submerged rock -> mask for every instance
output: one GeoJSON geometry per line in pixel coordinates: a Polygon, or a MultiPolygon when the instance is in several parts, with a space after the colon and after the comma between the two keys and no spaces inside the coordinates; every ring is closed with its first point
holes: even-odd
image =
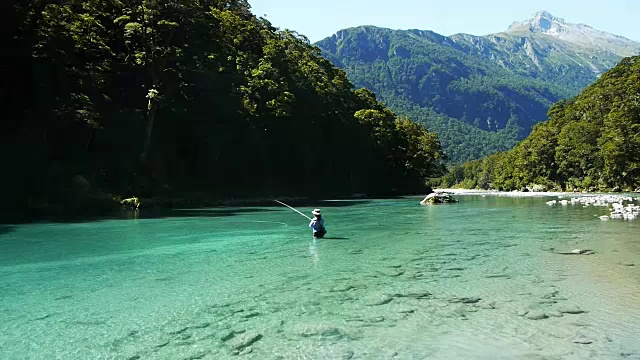
{"type": "Polygon", "coordinates": [[[372,294],[368,296],[366,296],[363,300],[364,305],[371,306],[377,306],[386,304],[392,301],[393,299],[392,297],[387,294],[384,294],[381,293],[377,294],[372,294]]]}
{"type": "Polygon", "coordinates": [[[162,348],[168,345],[171,342],[168,340],[165,341],[160,343],[159,342],[156,346],[155,344],[155,348],[160,349],[158,348],[162,348]]]}
{"type": "Polygon", "coordinates": [[[582,335],[578,335],[573,341],[573,343],[580,344],[591,344],[593,341],[589,339],[582,335]]]}
{"type": "Polygon", "coordinates": [[[347,292],[351,290],[356,289],[356,287],[348,284],[342,284],[334,287],[330,290],[328,291],[333,292],[347,292]]]}
{"type": "Polygon", "coordinates": [[[432,293],[426,290],[418,288],[409,288],[407,289],[403,289],[393,294],[394,297],[400,297],[400,298],[404,297],[418,299],[428,299],[432,297],[432,293]]]}
{"type": "Polygon", "coordinates": [[[548,316],[553,317],[562,317],[563,315],[563,314],[557,311],[550,311],[546,313],[548,316]]]}
{"type": "Polygon", "coordinates": [[[567,306],[558,308],[559,313],[574,314],[579,314],[587,312],[583,310],[576,306],[567,306]]]}
{"type": "Polygon", "coordinates": [[[220,340],[224,342],[229,340],[233,338],[235,336],[235,332],[231,330],[226,332],[221,335],[220,340]]]}
{"type": "Polygon", "coordinates": [[[304,338],[314,338],[332,340],[339,340],[344,338],[353,340],[361,337],[361,333],[357,328],[340,326],[330,323],[314,323],[306,324],[302,323],[300,324],[296,324],[289,328],[288,332],[295,336],[298,336],[304,338]]]}
{"type": "Polygon", "coordinates": [[[532,310],[534,311],[530,311],[524,315],[525,317],[526,318],[532,320],[539,320],[548,318],[548,315],[541,311],[537,310],[532,310]]]}
{"type": "Polygon", "coordinates": [[[341,357],[341,359],[346,360],[352,359],[354,355],[354,352],[352,351],[346,351],[341,357]]]}
{"type": "Polygon", "coordinates": [[[227,343],[230,348],[234,349],[239,351],[253,344],[258,341],[262,338],[262,334],[257,333],[253,332],[249,332],[240,335],[231,339],[227,343]]]}
{"type": "Polygon", "coordinates": [[[496,309],[496,306],[495,302],[492,302],[488,303],[484,303],[479,306],[480,308],[485,309],[496,309]]]}
{"type": "Polygon", "coordinates": [[[386,276],[391,277],[397,277],[404,274],[405,272],[401,270],[393,269],[381,269],[377,271],[379,273],[386,276]]]}
{"type": "Polygon", "coordinates": [[[249,312],[243,313],[240,315],[241,317],[246,319],[258,316],[260,315],[260,312],[256,311],[251,311],[249,312]]]}
{"type": "Polygon", "coordinates": [[[560,251],[556,252],[556,254],[569,255],[591,255],[596,253],[592,250],[588,249],[575,249],[571,251],[561,252],[560,251]]]}
{"type": "Polygon", "coordinates": [[[167,331],[168,334],[173,335],[181,334],[189,330],[189,326],[181,326],[172,330],[167,331]]]}
{"type": "Polygon", "coordinates": [[[419,203],[422,205],[440,204],[447,203],[454,203],[458,202],[457,200],[452,197],[451,198],[451,194],[444,192],[434,192],[429,194],[419,203]]]}
{"type": "Polygon", "coordinates": [[[481,298],[475,297],[461,297],[463,298],[454,297],[449,300],[450,303],[455,303],[472,304],[481,301],[481,298]]]}

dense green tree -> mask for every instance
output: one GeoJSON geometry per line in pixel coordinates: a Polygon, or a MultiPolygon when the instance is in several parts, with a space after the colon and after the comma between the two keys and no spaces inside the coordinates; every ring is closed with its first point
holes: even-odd
{"type": "Polygon", "coordinates": [[[616,188],[629,191],[640,189],[640,57],[630,57],[622,60],[620,64],[605,74],[581,94],[573,99],[556,103],[548,112],[549,121],[534,126],[532,134],[510,151],[489,156],[485,159],[467,163],[453,169],[441,179],[444,186],[457,185],[465,187],[490,188],[504,190],[517,190],[537,184],[547,189],[584,190],[611,190],[616,188]],[[473,168],[473,171],[463,172],[466,168],[473,168]]]}

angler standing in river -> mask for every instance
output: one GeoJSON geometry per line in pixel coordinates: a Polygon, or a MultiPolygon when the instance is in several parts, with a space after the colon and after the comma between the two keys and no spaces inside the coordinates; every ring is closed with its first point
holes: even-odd
{"type": "Polygon", "coordinates": [[[313,236],[317,238],[322,238],[326,233],[326,229],[324,226],[324,218],[322,217],[320,209],[315,208],[312,212],[314,216],[309,225],[310,229],[311,227],[313,231],[313,236]]]}
{"type": "Polygon", "coordinates": [[[273,200],[276,202],[289,208],[310,220],[309,227],[312,228],[314,238],[322,238],[327,232],[324,226],[324,219],[322,218],[320,209],[316,208],[311,212],[314,216],[313,219],[304,214],[298,210],[278,200],[273,200]]]}

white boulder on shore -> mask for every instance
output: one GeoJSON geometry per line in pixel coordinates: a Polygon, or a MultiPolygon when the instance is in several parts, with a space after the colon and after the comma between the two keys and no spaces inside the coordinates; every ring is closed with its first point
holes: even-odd
{"type": "MultiPolygon", "coordinates": [[[[612,195],[597,195],[595,196],[589,196],[575,197],[568,200],[564,199],[559,201],[553,200],[547,202],[548,205],[552,206],[558,203],[564,206],[569,204],[574,205],[581,205],[584,207],[594,206],[601,207],[609,207],[612,209],[609,216],[605,215],[599,216],[600,220],[616,219],[633,220],[640,216],[640,205],[636,205],[633,203],[636,199],[628,196],[612,195]]],[[[563,196],[559,196],[561,199],[563,196]]]]}
{"type": "Polygon", "coordinates": [[[546,202],[547,205],[552,206],[560,205],[564,207],[569,205],[587,207],[593,206],[600,207],[609,207],[611,211],[609,215],[603,215],[598,217],[603,220],[616,219],[633,220],[640,217],[640,206],[636,204],[640,201],[640,197],[610,194],[581,194],[573,192],[534,192],[482,190],[470,189],[433,189],[437,192],[444,192],[455,195],[482,195],[483,197],[487,195],[511,197],[542,197],[557,196],[557,200],[551,200],[546,202]]]}

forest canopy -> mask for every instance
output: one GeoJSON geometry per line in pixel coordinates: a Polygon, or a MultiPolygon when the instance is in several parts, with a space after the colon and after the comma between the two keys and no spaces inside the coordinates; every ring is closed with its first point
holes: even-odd
{"type": "Polygon", "coordinates": [[[103,199],[107,207],[114,196],[184,196],[203,192],[214,197],[284,195],[315,196],[356,193],[381,194],[423,191],[425,178],[443,174],[441,145],[436,135],[387,109],[368,89],[354,90],[343,71],[331,65],[305,37],[293,31],[275,29],[266,19],[254,17],[246,0],[121,0],[37,0],[16,4],[14,11],[11,54],[5,55],[3,101],[7,106],[2,124],[3,163],[7,169],[2,181],[9,194],[4,208],[20,214],[79,210],[85,206],[95,209],[103,199]]]}

